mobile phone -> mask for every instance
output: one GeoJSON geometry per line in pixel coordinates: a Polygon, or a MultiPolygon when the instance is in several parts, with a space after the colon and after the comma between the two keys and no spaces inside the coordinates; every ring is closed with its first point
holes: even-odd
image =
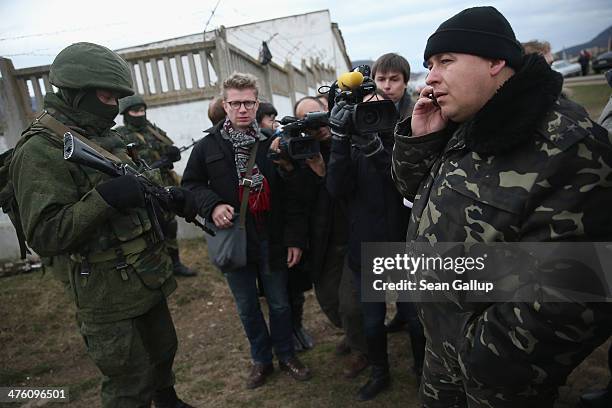
{"type": "Polygon", "coordinates": [[[438,107],[438,108],[440,107],[436,99],[434,94],[432,93],[428,94],[427,97],[433,101],[434,106],[438,107]]]}

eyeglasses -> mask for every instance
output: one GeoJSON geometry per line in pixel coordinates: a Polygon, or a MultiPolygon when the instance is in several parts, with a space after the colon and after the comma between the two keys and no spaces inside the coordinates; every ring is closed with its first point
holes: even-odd
{"type": "Polygon", "coordinates": [[[250,110],[254,108],[257,102],[258,101],[254,101],[250,100],[248,101],[226,101],[226,102],[230,107],[231,109],[236,110],[240,109],[241,105],[244,105],[245,109],[250,110]]]}

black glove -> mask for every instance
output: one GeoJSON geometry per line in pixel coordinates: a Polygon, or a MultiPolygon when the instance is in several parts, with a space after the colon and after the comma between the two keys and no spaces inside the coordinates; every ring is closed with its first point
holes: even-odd
{"type": "Polygon", "coordinates": [[[169,204],[170,210],[188,221],[194,220],[197,215],[197,204],[195,194],[190,190],[180,187],[172,187],[166,188],[172,196],[172,200],[169,204]]]}
{"type": "Polygon", "coordinates": [[[168,161],[173,163],[181,160],[181,154],[180,149],[175,146],[168,146],[164,155],[165,157],[168,161]]]}
{"type": "Polygon", "coordinates": [[[346,101],[339,101],[333,108],[330,114],[329,120],[332,136],[334,139],[341,140],[346,140],[352,120],[352,115],[355,109],[355,105],[346,103],[346,101]]]}
{"type": "Polygon", "coordinates": [[[352,134],[352,141],[366,157],[368,157],[382,150],[383,148],[382,142],[380,138],[377,133],[369,133],[365,134],[352,134]]]}
{"type": "Polygon", "coordinates": [[[144,191],[142,186],[136,176],[130,175],[123,175],[112,179],[111,179],[97,185],[95,188],[105,201],[111,206],[117,209],[125,209],[145,206],[144,191]]]}

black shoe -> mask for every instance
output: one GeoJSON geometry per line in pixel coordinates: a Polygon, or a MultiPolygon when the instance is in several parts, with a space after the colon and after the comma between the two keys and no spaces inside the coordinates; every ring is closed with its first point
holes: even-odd
{"type": "Polygon", "coordinates": [[[298,341],[301,345],[303,350],[308,350],[313,348],[314,346],[314,341],[312,337],[309,333],[307,333],[303,327],[298,327],[300,328],[294,328],[293,333],[294,331],[294,338],[298,340],[298,341]]]}
{"type": "Polygon", "coordinates": [[[612,387],[608,387],[608,388],[587,393],[583,394],[580,398],[581,407],[588,408],[607,408],[612,407],[612,387]]]}
{"type": "Polygon", "coordinates": [[[360,388],[357,395],[357,399],[360,401],[367,401],[373,399],[380,393],[386,389],[390,387],[390,377],[389,373],[388,368],[378,367],[372,367],[372,373],[367,383],[360,388]]]}
{"type": "Polygon", "coordinates": [[[398,314],[396,314],[390,322],[385,325],[387,333],[393,333],[402,331],[408,329],[408,322],[405,321],[400,318],[398,314]]]}
{"type": "Polygon", "coordinates": [[[179,399],[175,391],[174,387],[169,387],[161,390],[155,391],[153,398],[153,403],[156,408],[196,408],[179,399]]]}
{"type": "Polygon", "coordinates": [[[181,263],[179,262],[178,264],[174,264],[173,267],[173,273],[175,276],[192,277],[197,276],[197,272],[191,269],[190,269],[181,263]]]}
{"type": "Polygon", "coordinates": [[[196,271],[190,269],[181,263],[178,249],[168,248],[168,254],[169,254],[173,264],[173,273],[175,276],[192,277],[197,275],[196,271]]]}

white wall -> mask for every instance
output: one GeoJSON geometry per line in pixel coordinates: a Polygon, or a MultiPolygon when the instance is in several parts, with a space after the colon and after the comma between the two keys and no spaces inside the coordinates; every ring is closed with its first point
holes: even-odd
{"type": "MultiPolygon", "coordinates": [[[[158,107],[154,107],[147,109],[147,118],[167,133],[170,138],[174,141],[177,147],[181,147],[192,143],[192,140],[197,140],[204,136],[203,131],[212,126],[207,114],[210,99],[158,107]]],[[[192,149],[183,152],[181,161],[174,163],[175,170],[178,174],[182,175],[192,149]]],[[[120,114],[115,120],[119,126],[123,124],[123,118],[120,114]]]]}
{"type": "Polygon", "coordinates": [[[290,98],[284,96],[273,94],[273,98],[272,103],[276,109],[278,113],[277,119],[281,119],[285,116],[293,116],[293,107],[290,98]]]}

